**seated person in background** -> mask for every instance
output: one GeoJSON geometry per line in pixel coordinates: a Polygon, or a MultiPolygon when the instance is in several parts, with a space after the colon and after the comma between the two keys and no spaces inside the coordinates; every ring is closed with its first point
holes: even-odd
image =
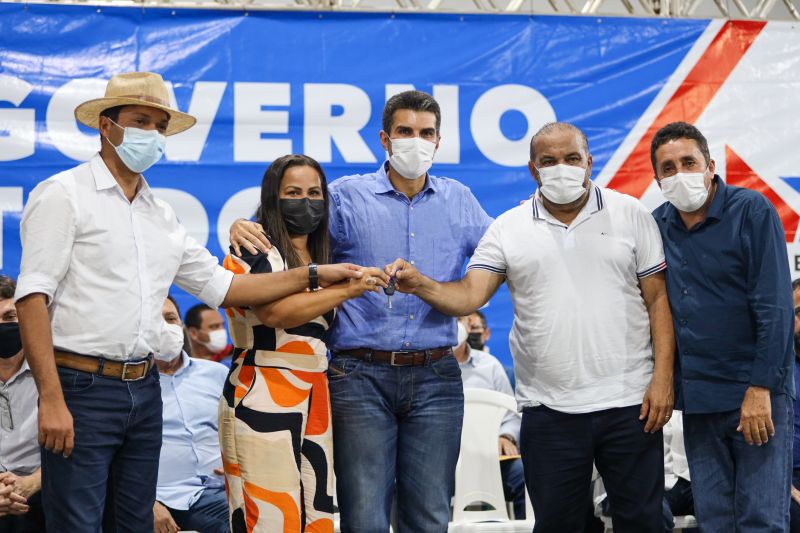
{"type": "Polygon", "coordinates": [[[204,533],[223,533],[229,531],[228,509],[218,437],[217,409],[228,368],[216,362],[191,358],[183,351],[184,335],[177,303],[169,296],[163,307],[164,327],[161,340],[161,349],[155,356],[160,375],[161,390],[163,405],[163,441],[160,456],[157,490],[157,500],[154,506],[154,533],[173,533],[180,530],[194,530],[204,533]]]}
{"type": "Polygon", "coordinates": [[[16,312],[13,299],[16,283],[11,278],[0,275],[0,473],[0,533],[37,533],[45,531],[41,499],[40,450],[37,438],[37,404],[38,396],[33,377],[23,354],[16,312]]]}
{"type": "MultiPolygon", "coordinates": [[[[454,354],[459,363],[464,388],[476,388],[493,390],[513,397],[514,393],[504,369],[500,362],[491,354],[472,348],[468,342],[467,326],[470,316],[459,318],[458,329],[458,344],[454,349],[454,354]]],[[[504,490],[506,500],[513,502],[514,519],[525,519],[525,495],[524,472],[517,445],[519,434],[521,417],[515,413],[507,413],[500,428],[499,445],[499,454],[502,458],[500,464],[504,490]]]]}
{"type": "Polygon", "coordinates": [[[185,317],[185,324],[189,335],[191,346],[191,357],[220,362],[229,368],[231,363],[232,345],[228,343],[228,337],[224,319],[220,311],[214,309],[204,304],[197,304],[187,311],[185,317]]]}
{"type": "Polygon", "coordinates": [[[694,508],[691,485],[691,481],[684,443],[682,411],[675,410],[671,419],[663,428],[664,438],[665,464],[665,498],[667,505],[664,511],[666,516],[668,512],[673,516],[694,515],[694,508]]]}
{"type": "Polygon", "coordinates": [[[471,314],[466,316],[461,319],[466,327],[468,336],[467,341],[468,345],[473,349],[482,351],[487,353],[491,352],[487,344],[490,338],[490,332],[485,315],[480,310],[476,310],[471,314]]]}

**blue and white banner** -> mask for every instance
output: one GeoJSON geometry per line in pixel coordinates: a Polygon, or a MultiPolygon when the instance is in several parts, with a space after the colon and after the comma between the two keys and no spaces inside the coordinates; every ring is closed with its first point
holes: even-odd
{"type": "MultiPolygon", "coordinates": [[[[573,122],[588,134],[597,181],[640,197],[652,208],[662,201],[649,167],[648,143],[653,131],[668,121],[683,119],[696,123],[708,136],[719,171],[729,181],[762,190],[778,207],[786,228],[792,266],[800,208],[800,155],[797,125],[800,121],[800,30],[788,23],[580,17],[480,16],[261,12],[11,4],[0,4],[0,271],[16,277],[20,259],[19,220],[27,195],[39,181],[89,158],[99,147],[98,133],[77,124],[72,113],[78,103],[103,95],[106,80],[115,73],[138,70],[158,72],[167,80],[177,106],[198,118],[197,126],[168,140],[166,158],[147,173],[147,178],[198,240],[221,258],[227,247],[228,226],[235,218],[251,216],[258,201],[258,188],[265,168],[275,157],[291,152],[308,154],[322,163],[330,180],[349,173],[373,171],[385,158],[378,140],[383,104],[388,96],[411,87],[433,93],[442,106],[442,140],[432,173],[456,178],[470,187],[489,213],[495,217],[531,194],[535,186],[527,171],[529,137],[543,124],[555,120],[573,122]]],[[[508,294],[503,288],[486,309],[492,331],[491,349],[506,364],[511,363],[506,340],[513,315],[508,294]]],[[[182,295],[179,302],[186,308],[190,297],[182,295]]]]}

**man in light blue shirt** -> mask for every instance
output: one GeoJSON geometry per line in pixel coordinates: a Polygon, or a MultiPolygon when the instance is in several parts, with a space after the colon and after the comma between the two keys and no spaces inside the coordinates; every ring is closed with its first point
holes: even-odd
{"type": "MultiPolygon", "coordinates": [[[[385,294],[370,293],[341,305],[327,344],[333,353],[329,368],[338,500],[342,533],[388,531],[391,498],[396,489],[399,530],[439,533],[446,532],[463,416],[463,391],[459,367],[450,347],[456,344],[456,320],[435,310],[415,296],[397,293],[391,299],[391,307],[385,294]]],[[[435,177],[427,173],[439,144],[440,108],[431,95],[409,90],[387,100],[379,140],[390,157],[374,173],[342,177],[330,185],[330,231],[333,262],[348,261],[370,265],[384,265],[403,256],[441,282],[460,279],[464,263],[473,252],[491,221],[467,187],[452,179],[435,177]]]]}
{"type": "Polygon", "coordinates": [[[163,312],[165,322],[160,351],[155,355],[159,372],[163,405],[163,439],[160,457],[157,490],[157,500],[154,507],[154,532],[172,533],[181,530],[196,530],[205,533],[225,533],[229,531],[228,505],[225,490],[218,434],[217,408],[228,369],[220,363],[189,357],[183,350],[183,330],[177,306],[171,298],[165,301],[163,312]]]}

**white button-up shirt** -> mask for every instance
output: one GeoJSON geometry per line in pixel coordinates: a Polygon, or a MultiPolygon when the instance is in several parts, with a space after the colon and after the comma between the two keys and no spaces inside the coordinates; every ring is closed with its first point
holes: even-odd
{"type": "Polygon", "coordinates": [[[219,266],[218,260],[189,236],[168,204],[156,198],[143,178],[136,196],[130,203],[98,153],[88,162],[44,180],[30,193],[21,224],[22,259],[15,298],[19,299],[36,292],[48,296],[54,347],[67,351],[117,360],[140,359],[157,350],[163,321],[161,310],[169,288],[173,282],[212,307],[220,306],[232,281],[232,273],[219,266]]]}
{"type": "Polygon", "coordinates": [[[653,372],[654,357],[651,345],[649,317],[640,291],[639,280],[666,268],[661,238],[655,220],[642,204],[634,198],[591,184],[588,202],[568,227],[544,209],[539,195],[499,217],[489,229],[471,258],[468,269],[482,269],[506,276],[514,308],[514,320],[509,341],[515,364],[517,400],[521,407],[542,404],[565,413],[582,413],[633,405],[641,402],[653,372]]]}
{"type": "Polygon", "coordinates": [[[182,367],[172,375],[160,374],[161,393],[163,404],[163,438],[160,457],[156,499],[172,509],[185,510],[190,508],[208,487],[224,487],[223,477],[213,473],[214,468],[222,468],[222,462],[218,434],[217,411],[228,369],[220,363],[192,358],[182,353],[182,367]]]}
{"type": "Polygon", "coordinates": [[[0,393],[5,398],[0,398],[0,414],[5,420],[0,426],[0,472],[9,471],[19,475],[28,475],[39,468],[41,451],[37,440],[38,430],[38,395],[33,376],[26,361],[23,362],[19,370],[6,382],[0,382],[0,393]]]}

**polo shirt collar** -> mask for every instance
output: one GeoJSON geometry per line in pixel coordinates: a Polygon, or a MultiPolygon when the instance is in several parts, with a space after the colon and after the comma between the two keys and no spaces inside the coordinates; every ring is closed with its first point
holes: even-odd
{"type": "MultiPolygon", "coordinates": [[[[589,214],[593,214],[598,212],[604,208],[604,200],[601,188],[595,185],[593,181],[590,181],[589,188],[589,199],[581,211],[589,209],[589,214]]],[[[540,189],[537,190],[533,197],[532,201],[533,217],[536,219],[546,220],[546,216],[550,216],[543,204],[540,189]]]]}
{"type": "MultiPolygon", "coordinates": [[[[716,183],[716,189],[710,206],[706,216],[706,220],[710,219],[721,220],[723,214],[725,202],[725,198],[727,194],[727,186],[720,176],[715,174],[712,183],[716,183]]],[[[661,217],[663,221],[669,223],[686,230],[685,226],[680,218],[678,209],[667,200],[667,205],[661,217]]]]}
{"type": "MultiPolygon", "coordinates": [[[[121,188],[98,152],[94,155],[90,161],[90,166],[92,174],[94,178],[97,191],[107,190],[117,187],[122,194],[121,188]]],[[[139,197],[152,203],[153,199],[153,194],[151,189],[144,176],[141,176],[141,184],[134,199],[139,197]]]]}
{"type": "MultiPolygon", "coordinates": [[[[377,179],[375,185],[375,194],[382,194],[396,192],[396,190],[389,179],[388,174],[389,162],[387,159],[377,171],[377,179]]],[[[429,173],[426,177],[425,185],[419,194],[425,194],[429,191],[436,192],[437,188],[429,173]]]]}

